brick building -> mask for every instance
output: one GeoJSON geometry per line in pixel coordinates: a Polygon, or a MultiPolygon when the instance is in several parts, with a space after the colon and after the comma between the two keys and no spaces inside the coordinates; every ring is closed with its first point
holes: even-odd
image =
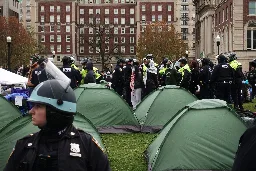
{"type": "Polygon", "coordinates": [[[37,1],[37,20],[36,24],[38,36],[38,41],[45,46],[45,55],[50,56],[54,50],[56,54],[55,62],[60,63],[63,56],[68,55],[72,55],[76,54],[76,44],[75,46],[76,38],[76,1],[67,1],[61,2],[57,1],[45,2],[44,0],[40,1],[37,1]]]}
{"type": "Polygon", "coordinates": [[[18,0],[0,0],[0,16],[8,17],[10,16],[14,16],[18,18],[19,16],[19,5],[18,0]]]}
{"type": "Polygon", "coordinates": [[[211,1],[211,5],[207,4],[201,0],[194,0],[196,6],[197,12],[197,20],[196,25],[197,33],[196,38],[198,42],[196,46],[197,52],[200,53],[205,47],[209,43],[203,43],[206,41],[211,42],[211,46],[208,47],[208,54],[205,54],[213,59],[217,55],[218,51],[217,44],[215,39],[219,34],[220,38],[220,44],[219,48],[221,53],[231,51],[236,52],[238,59],[243,65],[243,70],[248,70],[248,62],[255,58],[256,42],[256,0],[225,0],[227,1],[221,0],[211,1]],[[203,30],[202,25],[202,18],[208,14],[210,13],[213,18],[212,22],[207,25],[212,28],[210,35],[203,30]],[[207,6],[211,6],[211,8],[207,8],[207,6]]]}

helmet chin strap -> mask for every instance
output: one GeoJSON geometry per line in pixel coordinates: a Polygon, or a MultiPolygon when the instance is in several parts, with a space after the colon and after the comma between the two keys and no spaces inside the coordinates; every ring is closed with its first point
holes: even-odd
{"type": "Polygon", "coordinates": [[[66,113],[66,112],[59,111],[49,106],[46,106],[46,118],[47,122],[44,127],[39,127],[40,129],[52,131],[58,131],[63,129],[69,126],[73,123],[74,118],[74,114],[70,113],[66,113]]]}

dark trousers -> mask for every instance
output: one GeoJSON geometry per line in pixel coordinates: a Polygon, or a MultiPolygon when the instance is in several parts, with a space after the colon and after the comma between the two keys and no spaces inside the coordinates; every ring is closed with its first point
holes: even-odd
{"type": "Polygon", "coordinates": [[[231,93],[232,99],[234,103],[234,107],[237,108],[243,109],[242,102],[242,92],[241,94],[242,88],[242,82],[240,83],[232,84],[231,87],[231,93]]]}
{"type": "Polygon", "coordinates": [[[211,99],[211,97],[210,86],[208,85],[203,85],[202,87],[201,85],[200,92],[200,98],[203,99],[211,99]]]}
{"type": "Polygon", "coordinates": [[[230,103],[230,94],[231,84],[227,83],[216,83],[216,88],[215,86],[216,91],[215,96],[216,94],[216,99],[224,100],[225,101],[229,103],[230,103]]]}
{"type": "Polygon", "coordinates": [[[130,105],[128,106],[132,106],[131,99],[131,88],[129,87],[125,87],[125,98],[126,102],[130,105]]]}

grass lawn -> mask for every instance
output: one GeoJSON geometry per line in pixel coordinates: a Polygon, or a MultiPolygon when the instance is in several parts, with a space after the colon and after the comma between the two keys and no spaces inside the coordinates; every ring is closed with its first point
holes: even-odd
{"type": "MultiPolygon", "coordinates": [[[[112,171],[146,171],[147,167],[145,159],[143,155],[143,153],[155,138],[156,138],[157,134],[151,134],[138,133],[134,134],[101,134],[103,141],[104,144],[107,150],[111,166],[112,171]]],[[[248,103],[244,104],[244,108],[253,112],[256,112],[255,106],[256,102],[254,99],[253,103],[248,103]]]]}

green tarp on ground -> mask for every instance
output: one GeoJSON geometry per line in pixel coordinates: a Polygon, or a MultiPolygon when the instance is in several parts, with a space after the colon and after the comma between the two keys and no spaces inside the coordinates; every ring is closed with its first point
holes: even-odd
{"type": "MultiPolygon", "coordinates": [[[[12,121],[7,125],[1,129],[0,130],[0,170],[3,170],[4,167],[17,140],[32,133],[38,132],[39,130],[38,128],[31,123],[31,118],[30,116],[26,116],[24,117],[20,116],[12,121]]],[[[81,114],[77,113],[75,117],[74,124],[75,127],[83,130],[93,136],[99,143],[102,148],[105,149],[100,137],[100,136],[97,132],[96,128],[94,127],[90,121],[81,114]]]]}
{"type": "Polygon", "coordinates": [[[8,123],[14,119],[22,115],[18,109],[18,108],[8,101],[2,96],[0,94],[0,129],[8,123]]]}
{"type": "Polygon", "coordinates": [[[115,92],[101,85],[93,84],[86,84],[74,90],[77,98],[77,111],[87,117],[97,128],[99,132],[104,133],[119,133],[136,132],[140,132],[140,126],[138,122],[135,118],[130,108],[126,102],[115,92]]]}
{"type": "Polygon", "coordinates": [[[174,115],[186,105],[197,100],[197,98],[189,92],[182,88],[175,86],[168,86],[160,88],[149,95],[141,102],[135,112],[135,114],[137,118],[142,126],[142,132],[157,132],[162,129],[165,124],[174,117],[174,115]]]}
{"type": "Polygon", "coordinates": [[[199,100],[186,106],[184,109],[177,113],[173,119],[167,123],[162,131],[159,135],[148,148],[145,153],[148,161],[148,170],[156,171],[179,170],[231,170],[236,152],[237,150],[240,137],[246,129],[245,125],[239,117],[227,106],[226,102],[219,100],[199,100]]]}

